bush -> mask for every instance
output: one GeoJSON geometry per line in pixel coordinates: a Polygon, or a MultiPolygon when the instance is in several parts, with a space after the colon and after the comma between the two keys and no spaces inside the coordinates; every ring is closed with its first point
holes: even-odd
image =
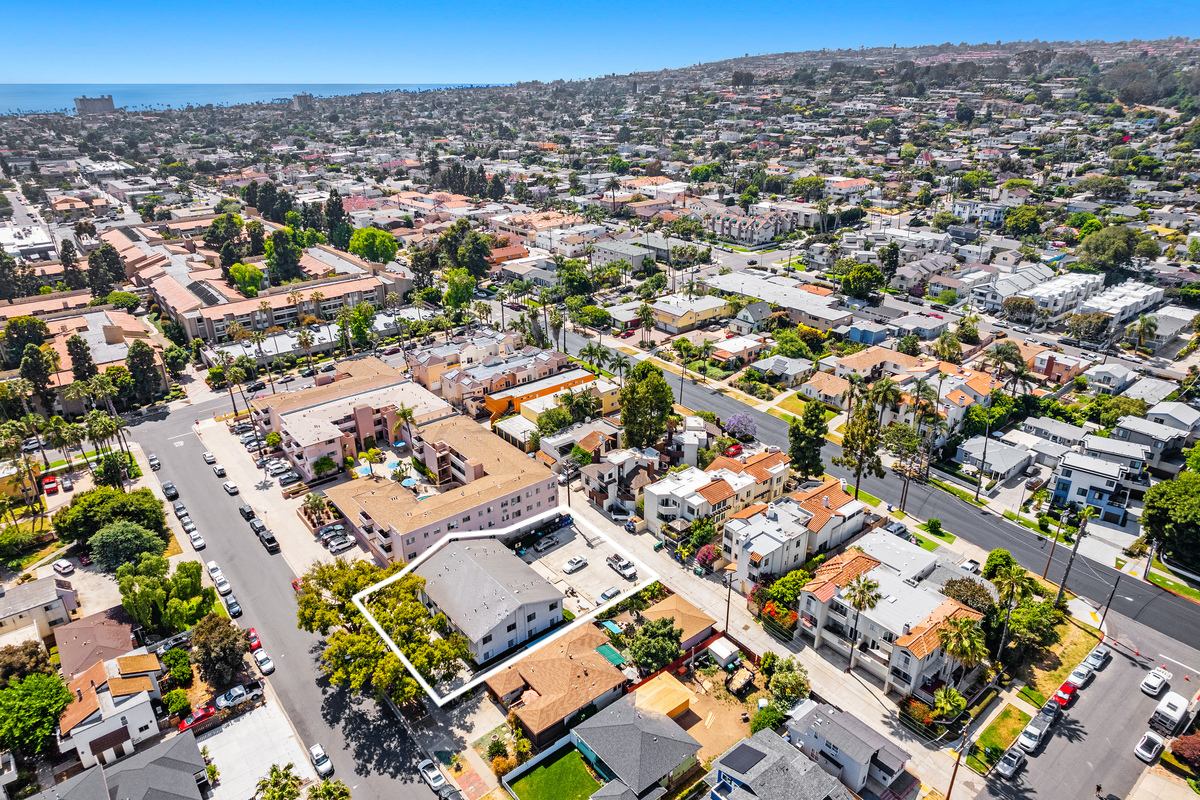
{"type": "Polygon", "coordinates": [[[178,686],[187,686],[192,683],[193,675],[189,656],[185,651],[178,649],[173,649],[163,655],[162,662],[169,670],[170,676],[178,686]]]}
{"type": "Polygon", "coordinates": [[[769,680],[774,672],[779,660],[777,654],[771,651],[767,651],[761,658],[759,666],[760,671],[765,678],[769,680]]]}
{"type": "Polygon", "coordinates": [[[777,707],[773,702],[756,713],[751,720],[751,735],[765,729],[775,729],[782,725],[786,717],[783,711],[777,707]]]}
{"type": "Polygon", "coordinates": [[[515,761],[506,757],[498,757],[492,760],[491,769],[497,777],[502,777],[513,770],[517,765],[515,761]]]}
{"type": "Polygon", "coordinates": [[[526,739],[522,739],[515,740],[514,747],[514,752],[516,760],[518,764],[523,764],[529,760],[532,754],[532,747],[530,742],[526,739]]]}
{"type": "Polygon", "coordinates": [[[501,740],[497,739],[489,744],[487,751],[487,757],[493,761],[499,758],[505,758],[509,755],[505,743],[501,740]]]}
{"type": "Polygon", "coordinates": [[[1171,752],[1181,761],[1194,769],[1200,768],[1200,734],[1194,733],[1178,737],[1171,745],[1171,752]]]}
{"type": "Polygon", "coordinates": [[[942,532],[942,527],[939,519],[935,518],[932,518],[927,521],[927,531],[934,536],[941,536],[942,532]]]}
{"type": "Polygon", "coordinates": [[[163,700],[168,710],[172,715],[188,713],[191,708],[186,691],[182,689],[175,689],[163,695],[163,700]]]}

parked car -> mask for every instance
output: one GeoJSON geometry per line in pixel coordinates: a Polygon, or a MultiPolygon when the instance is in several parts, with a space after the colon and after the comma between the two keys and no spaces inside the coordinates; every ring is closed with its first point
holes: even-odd
{"type": "Polygon", "coordinates": [[[66,576],[72,574],[75,569],[73,563],[66,559],[58,559],[53,564],[53,571],[58,574],[66,576]]]}
{"type": "Polygon", "coordinates": [[[197,531],[194,531],[189,534],[189,540],[195,552],[206,548],[206,544],[201,534],[197,531]]]}
{"type": "Polygon", "coordinates": [[[1062,706],[1052,698],[1044,703],[1039,710],[1039,716],[1045,720],[1051,725],[1058,721],[1062,713],[1062,706]]]}
{"type": "Polygon", "coordinates": [[[279,485],[282,487],[288,486],[298,482],[301,480],[300,475],[294,471],[289,471],[279,476],[278,481],[279,485]]]}
{"type": "Polygon", "coordinates": [[[1030,721],[1022,731],[1017,740],[1017,746],[1026,753],[1031,753],[1039,747],[1050,729],[1050,725],[1039,716],[1030,721]]]}
{"type": "Polygon", "coordinates": [[[331,362],[321,367],[319,371],[323,373],[334,372],[337,368],[337,364],[331,362]]]}
{"type": "Polygon", "coordinates": [[[186,516],[178,520],[183,528],[185,534],[189,534],[197,530],[195,523],[191,520],[189,516],[186,516]]]}
{"type": "Polygon", "coordinates": [[[222,478],[226,477],[226,471],[224,467],[219,464],[213,465],[213,472],[218,478],[222,478]]]}
{"type": "Polygon", "coordinates": [[[1066,678],[1066,682],[1070,683],[1078,688],[1083,688],[1090,680],[1093,674],[1092,668],[1080,663],[1066,678]]]}
{"type": "Polygon", "coordinates": [[[614,586],[601,593],[600,598],[601,602],[606,602],[620,595],[621,591],[619,588],[614,586]]]}
{"type": "Polygon", "coordinates": [[[223,484],[223,488],[226,493],[231,496],[239,494],[239,491],[237,485],[230,481],[228,481],[223,484]]]}
{"type": "Polygon", "coordinates": [[[1111,649],[1105,645],[1101,644],[1095,647],[1089,655],[1085,658],[1083,663],[1089,667],[1094,671],[1101,669],[1107,661],[1111,653],[1111,649]]]}
{"type": "Polygon", "coordinates": [[[614,554],[606,558],[606,563],[615,571],[623,577],[630,580],[636,579],[637,574],[635,565],[631,562],[618,554],[614,554]]]}
{"type": "Polygon", "coordinates": [[[1163,738],[1154,732],[1146,731],[1133,751],[1139,759],[1152,764],[1162,751],[1165,743],[1163,738]]]}
{"type": "Polygon", "coordinates": [[[1153,697],[1157,697],[1165,687],[1173,675],[1163,667],[1159,667],[1150,671],[1140,685],[1141,691],[1153,697]]]}
{"type": "Polygon", "coordinates": [[[335,555],[351,549],[355,547],[355,541],[348,537],[343,536],[331,541],[328,546],[331,553],[335,555]]]}
{"type": "Polygon", "coordinates": [[[57,479],[54,475],[49,475],[44,477],[42,481],[43,489],[46,494],[56,494],[59,490],[57,479]]]}
{"type": "Polygon", "coordinates": [[[249,520],[255,518],[256,515],[252,507],[248,505],[241,505],[238,510],[241,515],[244,519],[249,520]]]}
{"type": "Polygon", "coordinates": [[[249,521],[249,525],[253,533],[257,535],[259,533],[266,530],[266,524],[261,519],[255,518],[251,518],[249,521]]]}
{"type": "Polygon", "coordinates": [[[423,778],[429,787],[436,792],[446,785],[446,780],[436,765],[432,760],[427,759],[422,761],[418,764],[418,768],[423,778]]]}
{"type": "Polygon", "coordinates": [[[156,454],[148,454],[148,462],[152,470],[156,471],[160,468],[161,464],[156,454]]]}
{"type": "Polygon", "coordinates": [[[275,666],[272,660],[263,650],[260,649],[253,652],[253,657],[260,670],[263,675],[271,675],[275,670],[275,666]]]}
{"type": "Polygon", "coordinates": [[[1064,708],[1070,704],[1077,695],[1078,688],[1074,685],[1065,681],[1055,693],[1052,700],[1064,708]]]}
{"type": "Polygon", "coordinates": [[[740,443],[736,443],[725,450],[724,455],[728,457],[735,457],[741,455],[743,451],[743,447],[740,443]]]}
{"type": "MultiPolygon", "coordinates": [[[[202,457],[205,463],[210,465],[216,463],[216,456],[211,452],[205,452],[202,457]]],[[[239,431],[235,428],[234,431],[236,433],[239,431]]]]}
{"type": "Polygon", "coordinates": [[[242,615],[242,609],[235,595],[230,594],[223,598],[228,612],[231,617],[236,618],[242,615]]]}
{"type": "Polygon", "coordinates": [[[164,495],[167,500],[176,500],[179,496],[178,490],[173,482],[167,482],[162,484],[164,495]]]}
{"type": "Polygon", "coordinates": [[[276,553],[280,551],[280,546],[277,540],[270,531],[265,530],[257,534],[260,542],[269,553],[276,553]]]}
{"type": "Polygon", "coordinates": [[[279,383],[283,384],[287,384],[292,382],[296,380],[297,376],[288,374],[284,376],[280,379],[279,383]]]}
{"type": "Polygon", "coordinates": [[[246,630],[250,651],[256,651],[262,647],[260,638],[257,633],[256,628],[251,627],[246,630]]]}
{"type": "Polygon", "coordinates": [[[263,687],[261,682],[255,681],[249,684],[234,687],[217,698],[215,704],[218,709],[229,708],[259,697],[263,696],[263,687]]]}
{"type": "Polygon", "coordinates": [[[333,765],[323,748],[320,744],[315,744],[309,748],[310,759],[315,769],[320,777],[326,777],[332,774],[334,770],[333,765]]]}
{"type": "Polygon", "coordinates": [[[274,463],[269,463],[267,466],[267,471],[269,475],[276,476],[281,474],[290,470],[290,466],[284,462],[276,460],[274,463]]]}
{"type": "Polygon", "coordinates": [[[1008,749],[996,765],[995,770],[1000,776],[1007,778],[1012,778],[1027,761],[1025,754],[1015,747],[1008,749]]]}
{"type": "Polygon", "coordinates": [[[177,501],[173,503],[173,511],[178,520],[188,515],[186,507],[182,501],[177,501]]]}
{"type": "Polygon", "coordinates": [[[563,569],[564,573],[571,574],[584,568],[587,564],[586,558],[582,556],[575,556],[568,560],[564,565],[563,569]]]}
{"type": "Polygon", "coordinates": [[[534,545],[533,548],[536,553],[541,553],[559,544],[559,540],[557,536],[550,535],[539,539],[534,545]]]}
{"type": "Polygon", "coordinates": [[[73,491],[73,484],[72,479],[67,475],[63,475],[60,484],[64,492],[73,491]]]}
{"type": "Polygon", "coordinates": [[[266,383],[262,381],[255,381],[245,388],[246,390],[252,392],[263,391],[266,387],[266,383]]]}
{"type": "Polygon", "coordinates": [[[190,729],[198,723],[211,717],[216,713],[216,708],[210,704],[197,709],[193,709],[192,713],[187,716],[179,724],[178,729],[182,732],[190,729]]]}

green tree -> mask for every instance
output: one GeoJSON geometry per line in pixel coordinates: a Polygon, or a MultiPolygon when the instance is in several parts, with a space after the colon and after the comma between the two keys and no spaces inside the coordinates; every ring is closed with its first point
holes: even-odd
{"type": "Polygon", "coordinates": [[[961,342],[955,333],[946,330],[942,332],[932,347],[933,353],[941,360],[954,364],[961,364],[963,359],[961,342]]]}
{"type": "Polygon", "coordinates": [[[804,569],[794,569],[780,577],[771,585],[767,591],[768,598],[777,604],[795,611],[797,601],[803,588],[811,580],[809,575],[804,569]]]}
{"type": "Polygon", "coordinates": [[[86,381],[98,374],[98,369],[94,362],[89,345],[82,337],[77,334],[66,339],[66,348],[71,360],[73,379],[77,381],[86,381]]]}
{"type": "Polygon", "coordinates": [[[910,334],[901,338],[897,344],[897,352],[916,357],[920,355],[920,339],[914,334],[910,334]]]}
{"type": "Polygon", "coordinates": [[[797,663],[793,655],[779,661],[768,683],[768,689],[772,697],[772,701],[780,707],[789,709],[795,706],[799,701],[808,697],[810,689],[807,671],[803,666],[797,663]]]}
{"type": "Polygon", "coordinates": [[[354,232],[350,240],[349,247],[350,252],[368,261],[383,264],[391,262],[395,257],[398,247],[395,238],[389,233],[376,228],[361,228],[354,232]]]}
{"type": "Polygon", "coordinates": [[[55,668],[51,665],[46,649],[39,641],[27,641],[17,645],[7,645],[0,648],[0,690],[35,674],[56,675],[55,668]]]}
{"type": "Polygon", "coordinates": [[[257,782],[255,797],[259,800],[297,800],[300,794],[301,779],[294,771],[294,765],[290,762],[282,768],[275,764],[271,765],[268,775],[257,782]]]}
{"type": "Polygon", "coordinates": [[[674,396],[663,376],[661,369],[648,361],[640,361],[627,375],[619,394],[626,445],[633,448],[652,446],[658,443],[665,431],[667,417],[672,413],[674,396]]]}
{"type": "Polygon", "coordinates": [[[963,615],[947,618],[937,632],[939,641],[946,656],[971,669],[987,657],[987,651],[984,634],[974,618],[963,615]]]}
{"type": "Polygon", "coordinates": [[[124,564],[117,569],[117,579],[123,607],[134,619],[148,629],[163,633],[174,633],[188,629],[213,610],[218,601],[215,590],[202,584],[202,565],[195,561],[179,562],[173,574],[169,574],[169,564],[164,557],[143,552],[137,561],[124,564]]]}
{"type": "Polygon", "coordinates": [[[900,247],[896,242],[892,242],[879,248],[878,253],[880,263],[881,271],[884,277],[885,285],[891,283],[900,265],[900,247]]]}
{"type": "Polygon", "coordinates": [[[192,658],[202,678],[213,687],[224,687],[232,682],[234,676],[242,668],[245,654],[249,651],[249,641],[247,633],[236,626],[227,618],[211,613],[201,619],[192,629],[192,658]]]}
{"type": "Polygon", "coordinates": [[[20,377],[30,383],[45,409],[49,409],[53,400],[53,392],[50,387],[52,377],[56,371],[52,360],[46,351],[32,344],[27,344],[21,359],[19,370],[20,377]]]}
{"type": "Polygon", "coordinates": [[[63,281],[67,288],[72,291],[84,288],[87,284],[86,276],[80,271],[78,264],[78,252],[75,247],[74,242],[70,239],[64,239],[61,245],[60,252],[60,262],[63,268],[63,281]]]}
{"type": "Polygon", "coordinates": [[[0,690],[0,742],[5,748],[31,758],[53,751],[53,737],[63,711],[75,699],[59,675],[33,674],[0,690]]]}
{"type": "MultiPolygon", "coordinates": [[[[326,778],[309,786],[308,793],[308,800],[351,800],[351,791],[342,780],[326,778]]],[[[528,745],[528,740],[519,740],[518,744],[523,741],[528,745]]]]}
{"type": "Polygon", "coordinates": [[[1130,265],[1137,245],[1138,235],[1135,230],[1121,225],[1115,225],[1093,232],[1084,238],[1078,250],[1079,259],[1086,264],[1107,271],[1114,271],[1130,265]]]}
{"type": "Polygon", "coordinates": [[[1164,553],[1186,569],[1193,570],[1200,568],[1200,474],[1190,471],[1183,471],[1174,479],[1156,484],[1146,492],[1142,517],[1142,530],[1144,535],[1164,553]]]}
{"type": "Polygon", "coordinates": [[[941,720],[952,720],[958,717],[967,706],[967,701],[957,690],[949,686],[942,686],[935,694],[934,712],[941,720]]]}
{"type": "Polygon", "coordinates": [[[862,611],[875,608],[882,596],[879,590],[879,583],[864,574],[849,581],[843,591],[842,600],[855,610],[855,617],[851,633],[851,644],[856,651],[859,639],[859,620],[862,611]]]}
{"type": "Polygon", "coordinates": [[[262,271],[256,266],[239,263],[234,263],[229,270],[229,277],[246,297],[251,298],[257,297],[259,291],[262,285],[262,271]]]}
{"type": "Polygon", "coordinates": [[[88,540],[88,548],[99,565],[106,571],[114,572],[123,564],[136,561],[142,553],[161,555],[165,549],[165,542],[158,536],[133,522],[114,522],[103,528],[88,540]]]}
{"type": "Polygon", "coordinates": [[[788,453],[792,468],[804,479],[824,473],[824,464],[822,458],[822,449],[825,443],[828,430],[823,406],[816,402],[808,402],[800,418],[792,417],[788,426],[789,446],[788,453]]]}
{"type": "Polygon", "coordinates": [[[654,671],[662,668],[683,654],[680,644],[683,630],[675,627],[673,617],[646,621],[636,632],[630,644],[630,652],[635,664],[647,671],[654,671]]]}
{"type": "Polygon", "coordinates": [[[153,349],[143,339],[136,339],[130,344],[126,358],[126,365],[134,381],[136,394],[143,403],[152,399],[158,392],[161,385],[161,376],[159,372],[156,356],[153,349]]]}
{"type": "Polygon", "coordinates": [[[131,522],[155,534],[165,544],[169,537],[162,501],[147,488],[138,489],[128,493],[112,488],[101,487],[76,493],[68,506],[60,509],[53,516],[52,523],[60,539],[75,542],[86,542],[103,528],[116,522],[124,521],[131,522]]]}
{"type": "Polygon", "coordinates": [[[1021,206],[1010,211],[1005,218],[1005,229],[1010,236],[1017,237],[1041,233],[1041,219],[1038,210],[1031,206],[1021,206]]]}
{"type": "Polygon", "coordinates": [[[186,690],[181,688],[170,691],[163,695],[163,700],[164,704],[171,715],[187,715],[191,710],[191,705],[186,690]]]}
{"type": "Polygon", "coordinates": [[[265,245],[266,262],[273,283],[277,285],[301,277],[299,266],[303,253],[300,247],[294,244],[290,229],[283,228],[274,231],[265,245]]]}
{"type": "Polygon", "coordinates": [[[457,256],[457,261],[460,266],[466,269],[476,280],[481,280],[487,277],[490,267],[489,260],[491,256],[492,248],[490,238],[475,231],[467,233],[458,249],[457,256]]]}
{"type": "Polygon", "coordinates": [[[476,279],[464,268],[457,268],[446,271],[445,276],[447,288],[443,298],[443,303],[447,309],[461,310],[470,302],[476,287],[476,279]]]}
{"type": "Polygon", "coordinates": [[[28,345],[32,344],[40,347],[49,337],[49,328],[43,320],[29,316],[12,317],[4,326],[5,351],[8,355],[7,362],[14,366],[18,365],[28,345]]]}
{"type": "Polygon", "coordinates": [[[1000,604],[1006,609],[1002,635],[997,649],[997,655],[1002,655],[1013,609],[1022,602],[1033,597],[1040,589],[1035,580],[1025,570],[1016,563],[1000,565],[994,571],[990,579],[999,596],[1000,604]]]}
{"type": "Polygon", "coordinates": [[[842,455],[831,459],[835,465],[851,470],[855,476],[855,498],[858,498],[862,474],[872,474],[882,479],[885,475],[879,452],[882,442],[878,419],[872,408],[864,407],[852,412],[842,444],[842,455]]]}
{"type": "Polygon", "coordinates": [[[752,735],[761,730],[774,730],[783,725],[786,719],[786,713],[773,703],[769,704],[754,714],[751,720],[750,730],[752,735]]]}
{"type": "Polygon", "coordinates": [[[855,265],[842,279],[842,291],[853,298],[865,299],[870,296],[871,292],[886,283],[883,273],[872,264],[865,263],[855,265]]]}
{"type": "Polygon", "coordinates": [[[949,226],[962,224],[962,219],[946,211],[936,213],[931,220],[931,228],[936,232],[944,232],[949,226]]]}

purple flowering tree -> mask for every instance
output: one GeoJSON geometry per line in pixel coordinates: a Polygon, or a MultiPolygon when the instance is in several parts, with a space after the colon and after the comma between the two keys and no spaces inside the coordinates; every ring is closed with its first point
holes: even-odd
{"type": "Polygon", "coordinates": [[[725,429],[727,434],[742,441],[747,441],[756,437],[756,424],[750,415],[745,413],[735,413],[726,420],[725,429]]]}

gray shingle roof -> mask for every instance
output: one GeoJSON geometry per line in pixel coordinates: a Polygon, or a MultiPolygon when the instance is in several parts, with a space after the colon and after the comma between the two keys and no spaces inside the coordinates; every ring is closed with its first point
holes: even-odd
{"type": "Polygon", "coordinates": [[[573,729],[575,734],[618,778],[639,795],[699,751],[701,744],[666,715],[637,708],[632,693],[612,704],[573,729]]]}
{"type": "Polygon", "coordinates": [[[545,603],[560,599],[562,594],[506,547],[494,541],[451,542],[418,568],[417,573],[426,580],[425,593],[462,631],[471,640],[478,640],[523,605],[529,603],[545,603]]]}
{"type": "Polygon", "coordinates": [[[4,619],[37,607],[51,605],[57,598],[55,578],[47,577],[11,587],[3,591],[0,597],[0,619],[4,619]]]}
{"type": "Polygon", "coordinates": [[[896,771],[911,758],[911,754],[895,745],[888,739],[857,718],[825,704],[818,704],[798,721],[797,727],[810,727],[815,726],[821,737],[834,745],[849,758],[860,764],[866,764],[877,752],[883,755],[882,760],[896,771]]]}
{"type": "Polygon", "coordinates": [[[712,764],[712,769],[703,779],[711,786],[715,786],[723,771],[744,785],[733,785],[725,796],[730,800],[843,800],[855,800],[855,796],[835,778],[827,773],[800,751],[771,730],[765,729],[735,745],[712,764]],[[723,763],[723,759],[744,742],[765,755],[746,773],[738,773],[723,763]]]}
{"type": "Polygon", "coordinates": [[[110,765],[94,767],[46,791],[34,796],[33,800],[172,800],[202,800],[195,776],[205,770],[205,763],[192,732],[187,731],[110,765]]]}

